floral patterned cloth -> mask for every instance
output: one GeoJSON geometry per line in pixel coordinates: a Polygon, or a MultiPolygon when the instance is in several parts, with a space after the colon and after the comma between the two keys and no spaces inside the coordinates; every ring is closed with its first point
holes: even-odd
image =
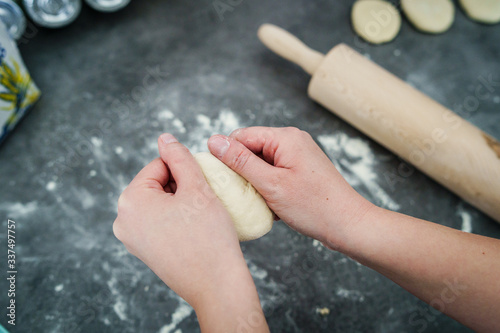
{"type": "Polygon", "coordinates": [[[23,62],[15,43],[10,37],[4,25],[0,22],[0,144],[27,111],[40,97],[40,91],[31,78],[23,62]]]}

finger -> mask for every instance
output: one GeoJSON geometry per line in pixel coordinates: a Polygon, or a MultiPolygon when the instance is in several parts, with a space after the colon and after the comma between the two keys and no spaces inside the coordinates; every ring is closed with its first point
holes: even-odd
{"type": "Polygon", "coordinates": [[[220,159],[225,164],[252,184],[257,190],[266,188],[270,181],[274,179],[277,169],[257,156],[240,142],[232,138],[221,135],[213,135],[208,142],[208,146],[213,155],[220,159]]]}
{"type": "Polygon", "coordinates": [[[279,165],[279,153],[288,155],[292,151],[297,151],[297,137],[303,132],[298,129],[293,127],[280,128],[262,127],[250,127],[239,129],[231,133],[230,137],[240,142],[255,154],[262,155],[265,161],[275,166],[282,167],[286,167],[286,165],[279,165]]]}
{"type": "Polygon", "coordinates": [[[169,180],[169,172],[167,167],[163,161],[159,158],[157,158],[144,167],[136,176],[129,185],[139,186],[143,186],[157,190],[164,191],[164,187],[168,184],[169,180]]]}
{"type": "Polygon", "coordinates": [[[257,126],[255,127],[251,127],[238,129],[234,131],[230,134],[230,137],[240,142],[244,145],[250,150],[256,154],[263,153],[266,144],[274,140],[271,140],[275,137],[277,129],[279,132],[279,129],[267,127],[261,127],[257,126]]]}
{"type": "Polygon", "coordinates": [[[188,149],[177,141],[171,134],[165,133],[160,136],[158,140],[158,145],[161,159],[168,167],[175,183],[175,190],[181,190],[184,188],[193,188],[199,185],[204,179],[201,169],[188,149]]]}

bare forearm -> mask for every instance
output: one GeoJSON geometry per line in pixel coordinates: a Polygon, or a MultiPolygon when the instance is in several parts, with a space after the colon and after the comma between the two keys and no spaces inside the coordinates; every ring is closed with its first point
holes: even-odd
{"type": "Polygon", "coordinates": [[[234,276],[229,276],[223,281],[218,281],[221,285],[215,288],[210,288],[204,295],[200,295],[198,301],[193,305],[195,309],[202,332],[257,332],[268,333],[269,331],[266,320],[263,313],[255,286],[251,277],[245,266],[246,271],[234,269],[231,273],[234,276]]]}
{"type": "Polygon", "coordinates": [[[433,223],[374,207],[364,215],[361,220],[349,229],[349,237],[339,250],[361,263],[378,271],[430,305],[470,327],[481,332],[500,331],[500,322],[496,319],[500,309],[500,240],[469,234],[433,223]]]}

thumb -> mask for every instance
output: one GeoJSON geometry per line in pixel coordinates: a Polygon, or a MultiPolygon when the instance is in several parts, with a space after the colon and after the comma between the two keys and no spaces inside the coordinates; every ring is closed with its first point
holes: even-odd
{"type": "Polygon", "coordinates": [[[241,143],[233,138],[222,135],[213,135],[208,141],[208,147],[211,153],[219,159],[230,168],[248,181],[260,192],[269,186],[271,180],[275,179],[276,169],[256,155],[241,143]]]}

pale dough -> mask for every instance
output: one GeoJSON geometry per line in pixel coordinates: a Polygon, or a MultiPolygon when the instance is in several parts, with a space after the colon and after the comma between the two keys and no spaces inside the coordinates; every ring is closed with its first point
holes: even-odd
{"type": "Polygon", "coordinates": [[[371,43],[378,44],[388,42],[394,39],[398,33],[401,26],[401,17],[397,9],[390,2],[379,0],[358,0],[353,6],[351,16],[353,27],[356,33],[364,39],[371,43]]]}
{"type": "Polygon", "coordinates": [[[453,2],[450,0],[401,0],[401,6],[409,21],[418,29],[424,32],[431,33],[442,33],[450,28],[454,20],[455,10],[453,2]]]}
{"type": "Polygon", "coordinates": [[[493,24],[500,22],[500,0],[460,0],[460,4],[467,15],[474,20],[484,23],[493,24]]]}
{"type": "Polygon", "coordinates": [[[194,157],[200,166],[207,182],[228,211],[233,221],[240,241],[245,241],[260,238],[271,230],[274,221],[273,214],[262,197],[249,182],[228,167],[209,152],[195,154],[194,157]]]}

